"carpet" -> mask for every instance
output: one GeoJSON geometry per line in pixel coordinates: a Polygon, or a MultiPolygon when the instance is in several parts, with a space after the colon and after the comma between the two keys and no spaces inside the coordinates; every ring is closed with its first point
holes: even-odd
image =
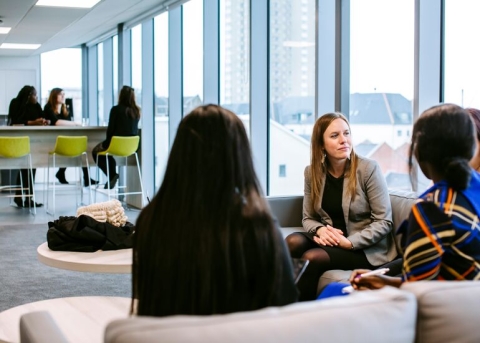
{"type": "Polygon", "coordinates": [[[22,304],[53,298],[79,296],[112,296],[131,297],[131,274],[125,274],[87,273],[64,270],[47,266],[38,261],[36,250],[39,245],[46,241],[47,224],[36,224],[32,225],[15,225],[0,227],[0,312],[22,304]]]}

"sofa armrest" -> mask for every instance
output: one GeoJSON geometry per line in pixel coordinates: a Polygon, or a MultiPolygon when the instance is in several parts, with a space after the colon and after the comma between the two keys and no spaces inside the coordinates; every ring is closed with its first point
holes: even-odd
{"type": "Polygon", "coordinates": [[[480,308],[477,301],[480,297],[480,282],[476,281],[420,281],[416,282],[407,282],[402,285],[401,289],[414,293],[418,302],[417,331],[416,343],[427,343],[434,342],[439,343],[460,342],[480,342],[480,329],[477,320],[480,316],[480,308]]]}
{"type": "Polygon", "coordinates": [[[21,343],[67,343],[68,341],[58,327],[50,314],[46,311],[38,311],[36,312],[32,312],[22,315],[20,321],[20,337],[21,343]]]}

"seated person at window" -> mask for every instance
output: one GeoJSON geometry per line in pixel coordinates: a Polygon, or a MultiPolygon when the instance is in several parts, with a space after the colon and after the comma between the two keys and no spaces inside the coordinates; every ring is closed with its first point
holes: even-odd
{"type": "MultiPolygon", "coordinates": [[[[37,94],[36,89],[32,86],[26,84],[19,92],[16,98],[12,99],[9,106],[8,121],[8,125],[15,125],[44,126],[49,124],[44,117],[42,109],[37,100],[37,94]]],[[[29,169],[21,169],[17,177],[16,184],[19,185],[23,182],[29,190],[29,195],[33,193],[33,186],[30,181],[29,169]]],[[[30,197],[23,199],[21,190],[17,188],[14,201],[18,207],[33,207],[33,202],[30,197]]],[[[40,203],[35,204],[38,208],[44,205],[40,203]]],[[[33,180],[35,177],[36,169],[33,169],[33,180]]]]}
{"type": "Polygon", "coordinates": [[[476,171],[480,172],[480,110],[473,108],[469,108],[465,109],[467,110],[474,122],[476,129],[476,137],[477,147],[476,151],[474,155],[470,161],[470,164],[476,171]]]}
{"type": "Polygon", "coordinates": [[[137,315],[164,316],[181,314],[188,315],[209,315],[253,310],[269,306],[281,306],[297,301],[297,291],[294,284],[291,260],[279,230],[275,225],[255,174],[249,143],[243,124],[235,114],[217,105],[205,105],[195,109],[181,121],[172,148],[161,187],[151,203],[144,208],[138,217],[133,252],[133,298],[138,300],[136,308],[137,315]]]}
{"type": "Polygon", "coordinates": [[[314,125],[311,143],[311,165],[305,168],[305,177],[303,215],[303,228],[307,231],[290,234],[286,239],[292,257],[306,259],[311,261],[297,285],[300,291],[300,301],[316,299],[318,280],[325,271],[333,269],[376,268],[393,260],[397,254],[392,234],[392,212],[386,182],[379,166],[375,161],[358,156],[353,149],[349,123],[341,113],[328,113],[319,118],[314,125]]]}
{"type": "MultiPolygon", "coordinates": [[[[62,88],[53,88],[50,93],[49,98],[47,103],[44,107],[44,114],[45,118],[50,118],[50,125],[61,126],[79,126],[77,123],[73,122],[70,112],[69,112],[65,103],[65,94],[62,88]]],[[[58,173],[57,171],[56,176],[60,183],[65,184],[69,184],[65,177],[66,168],[59,168],[58,173]]],[[[84,182],[84,186],[89,186],[88,171],[86,167],[83,168],[84,182]]],[[[93,185],[97,184],[98,182],[90,178],[90,184],[93,185]]]]}
{"type": "Polygon", "coordinates": [[[401,237],[404,252],[402,277],[375,276],[357,277],[368,270],[353,270],[350,281],[354,289],[376,289],[387,285],[399,287],[403,282],[426,280],[478,280],[480,276],[480,237],[478,233],[480,229],[480,175],[469,164],[476,147],[475,130],[474,125],[467,111],[456,105],[444,104],[427,109],[414,124],[411,144],[409,164],[412,171],[412,156],[416,159],[423,173],[435,184],[421,195],[418,202],[413,206],[408,220],[403,223],[398,231],[401,237]]]}
{"type": "MultiPolygon", "coordinates": [[[[112,107],[109,117],[106,140],[100,143],[93,149],[92,154],[94,161],[96,161],[100,169],[107,175],[107,157],[97,153],[107,150],[113,136],[134,136],[138,135],[138,126],[141,114],[140,109],[137,105],[135,99],[135,93],[133,88],[128,86],[123,86],[120,92],[119,97],[118,105],[112,107]]],[[[110,180],[105,185],[105,189],[113,189],[118,181],[119,176],[116,170],[116,161],[112,156],[108,156],[108,164],[110,180]]]]}

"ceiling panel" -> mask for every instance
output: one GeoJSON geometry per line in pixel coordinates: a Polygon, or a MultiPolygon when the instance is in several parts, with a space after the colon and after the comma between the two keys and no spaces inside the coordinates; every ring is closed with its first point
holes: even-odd
{"type": "Polygon", "coordinates": [[[37,0],[0,0],[0,18],[3,22],[0,27],[13,27],[8,35],[0,34],[0,43],[20,43],[43,44],[38,50],[14,50],[0,49],[0,56],[29,56],[65,47],[74,47],[90,41],[108,32],[115,30],[118,24],[130,21],[144,13],[162,9],[164,5],[174,1],[162,0],[103,0],[91,9],[69,9],[54,7],[46,7],[34,6],[37,0]]]}

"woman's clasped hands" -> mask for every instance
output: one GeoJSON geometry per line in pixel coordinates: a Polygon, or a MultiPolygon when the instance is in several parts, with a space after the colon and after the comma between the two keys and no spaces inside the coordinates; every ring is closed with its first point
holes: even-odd
{"type": "Polygon", "coordinates": [[[316,234],[313,238],[316,243],[322,246],[340,247],[346,249],[351,249],[352,243],[346,238],[341,230],[328,225],[318,228],[316,234]]]}

